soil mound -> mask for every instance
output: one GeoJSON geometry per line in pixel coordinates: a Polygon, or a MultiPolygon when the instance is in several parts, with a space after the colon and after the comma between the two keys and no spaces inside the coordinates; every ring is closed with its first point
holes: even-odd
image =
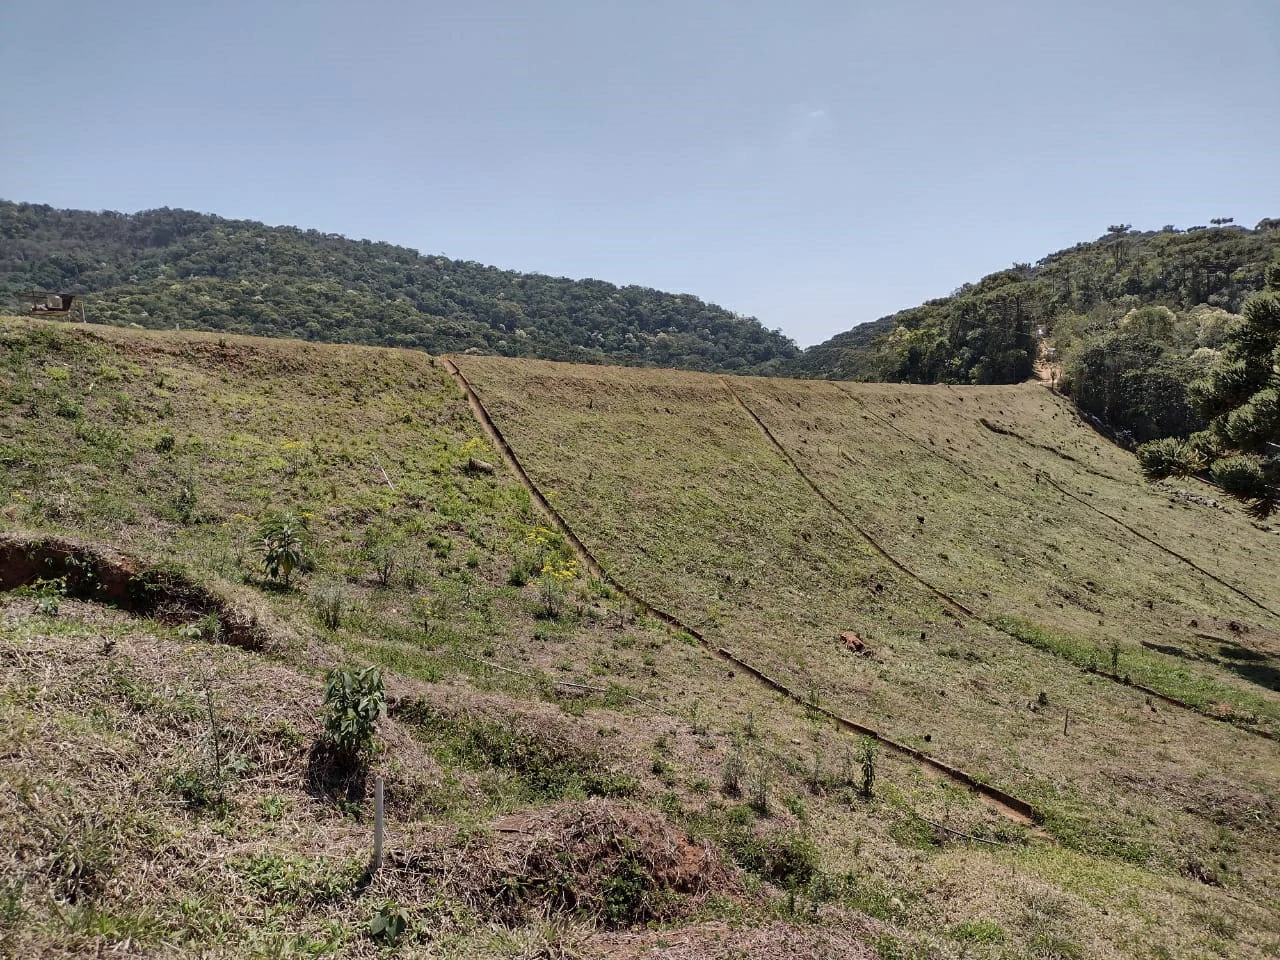
{"type": "Polygon", "coordinates": [[[406,857],[401,868],[447,886],[452,894],[499,922],[517,924],[552,913],[596,921],[607,927],[623,927],[654,920],[672,920],[684,916],[711,893],[732,894],[741,892],[734,874],[709,845],[695,843],[655,812],[603,799],[562,803],[538,812],[503,818],[494,823],[492,831],[460,844],[455,835],[423,854],[406,857]]]}

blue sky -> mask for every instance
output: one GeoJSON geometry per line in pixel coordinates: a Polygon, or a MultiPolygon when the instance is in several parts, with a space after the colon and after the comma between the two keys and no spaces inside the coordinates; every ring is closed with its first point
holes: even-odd
{"type": "Polygon", "coordinates": [[[498,266],[686,291],[761,320],[807,344],[950,290],[967,280],[1099,235],[1112,223],[1191,226],[1225,214],[1248,226],[1280,211],[1280,7],[1274,0],[779,2],[496,2],[439,3],[396,0],[195,3],[141,0],[9,0],[0,6],[0,34],[9,40],[0,106],[0,197],[88,209],[180,207],[383,240],[498,266]]]}

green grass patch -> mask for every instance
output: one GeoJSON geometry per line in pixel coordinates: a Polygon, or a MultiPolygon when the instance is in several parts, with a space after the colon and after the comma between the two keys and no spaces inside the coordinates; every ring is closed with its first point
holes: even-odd
{"type": "Polygon", "coordinates": [[[496,770],[506,772],[514,778],[516,799],[528,802],[590,797],[627,797],[639,786],[635,777],[612,769],[601,756],[550,742],[542,737],[516,729],[512,723],[465,715],[445,715],[420,702],[398,704],[394,714],[434,747],[435,755],[443,762],[476,770],[496,770]]]}
{"type": "MultiPolygon", "coordinates": [[[[1118,674],[1167,696],[1183,701],[1195,708],[1243,726],[1257,726],[1259,719],[1280,722],[1280,702],[1253,695],[1241,688],[1219,682],[1173,658],[1141,647],[1125,644],[1120,651],[1118,659],[1118,674]]],[[[1030,620],[1005,616],[991,617],[991,625],[1031,645],[1065,659],[1083,669],[1093,669],[1107,676],[1111,671],[1111,650],[1077,637],[1050,630],[1030,620]]]]}

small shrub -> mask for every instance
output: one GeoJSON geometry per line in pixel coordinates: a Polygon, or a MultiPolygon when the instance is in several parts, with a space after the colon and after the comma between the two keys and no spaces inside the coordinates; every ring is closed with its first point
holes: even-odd
{"type": "Polygon", "coordinates": [[[195,518],[195,512],[198,500],[198,496],[194,479],[188,476],[180,482],[174,497],[174,507],[177,518],[182,524],[187,525],[191,524],[195,518]]]}
{"type": "Polygon", "coordinates": [[[628,923],[643,915],[646,896],[653,881],[644,865],[633,857],[627,857],[616,863],[602,886],[602,893],[604,920],[612,925],[619,925],[628,923]]]}
{"type": "Polygon", "coordinates": [[[1158,480],[1173,476],[1181,477],[1194,474],[1204,469],[1206,464],[1203,454],[1194,446],[1180,439],[1171,437],[1151,441],[1140,446],[1136,452],[1140,467],[1147,480],[1158,480]]]}
{"type": "Polygon", "coordinates": [[[548,619],[558,619],[562,612],[568,584],[578,576],[578,562],[576,558],[563,559],[557,558],[548,560],[541,569],[538,580],[543,615],[548,619]]]}
{"type": "Polygon", "coordinates": [[[763,766],[759,766],[751,780],[748,803],[758,816],[765,817],[770,816],[770,810],[768,793],[769,789],[769,781],[768,770],[763,766]]]}
{"type": "Polygon", "coordinates": [[[438,624],[442,623],[448,611],[448,604],[445,598],[441,597],[420,596],[415,598],[412,603],[412,608],[415,620],[420,624],[424,634],[431,635],[438,624]]]}
{"type": "Polygon", "coordinates": [[[163,433],[157,440],[154,446],[155,452],[162,454],[172,453],[175,449],[176,445],[176,439],[172,433],[163,433]]]}
{"type": "Polygon", "coordinates": [[[107,426],[94,423],[77,418],[74,433],[77,439],[109,453],[118,451],[124,445],[124,437],[121,431],[107,426]]]}
{"type": "Polygon", "coordinates": [[[222,624],[216,614],[209,614],[196,621],[184,624],[178,627],[176,631],[181,638],[188,640],[200,640],[216,643],[222,636],[222,624]]]}
{"type": "Polygon", "coordinates": [[[856,758],[861,768],[861,781],[859,785],[859,791],[862,796],[869,799],[873,796],[876,773],[876,761],[878,746],[873,738],[865,736],[859,739],[856,758]]]}
{"type": "Polygon", "coordinates": [[[399,550],[393,543],[381,541],[370,546],[367,552],[368,558],[372,565],[377,583],[384,588],[390,587],[399,562],[399,550]]]}
{"type": "Polygon", "coordinates": [[[1268,484],[1258,458],[1249,456],[1234,456],[1224,458],[1214,463],[1210,473],[1212,480],[1233,496],[1243,499],[1253,499],[1265,497],[1268,493],[1268,484]]]}
{"type": "Polygon", "coordinates": [[[709,728],[705,720],[703,719],[699,703],[695,702],[692,707],[690,713],[690,732],[698,737],[703,737],[707,736],[709,732],[709,728]]]}
{"type": "Polygon", "coordinates": [[[372,746],[377,721],[386,715],[387,708],[381,671],[373,666],[357,671],[342,666],[328,671],[325,678],[323,723],[325,739],[344,760],[353,761],[367,752],[372,746]]]}
{"type": "Polygon", "coordinates": [[[66,419],[70,419],[74,420],[79,419],[84,416],[84,409],[82,405],[73,399],[63,396],[59,396],[54,407],[54,412],[56,416],[66,419]]]}
{"type": "Polygon", "coordinates": [[[179,769],[169,774],[165,781],[166,790],[189,808],[196,811],[215,810],[221,809],[225,802],[221,779],[210,770],[200,766],[192,766],[179,769]]]}
{"type": "Polygon", "coordinates": [[[36,612],[42,615],[55,618],[59,612],[61,603],[67,592],[67,583],[65,577],[51,579],[41,579],[30,585],[21,588],[15,592],[19,595],[31,597],[35,605],[36,612]]]}
{"type": "Polygon", "coordinates": [[[385,946],[394,946],[409,926],[409,918],[405,910],[393,901],[388,900],[383,903],[374,914],[368,924],[368,931],[371,938],[385,946]]]}
{"type": "Polygon", "coordinates": [[[721,790],[726,796],[739,797],[742,793],[743,781],[746,774],[746,765],[740,748],[736,747],[726,760],[722,769],[721,780],[721,790]]]}
{"type": "Polygon", "coordinates": [[[346,599],[344,590],[340,584],[330,582],[319,585],[312,591],[311,602],[321,623],[330,630],[336,630],[341,626],[346,609],[346,599]]]}
{"type": "Polygon", "coordinates": [[[259,527],[258,534],[264,570],[269,578],[280,582],[287,588],[293,572],[306,564],[308,556],[309,532],[306,519],[291,513],[272,513],[263,520],[259,527]]]}
{"type": "Polygon", "coordinates": [[[804,823],[808,821],[808,810],[802,798],[798,796],[792,795],[784,798],[784,805],[800,822],[804,823]]]}
{"type": "Polygon", "coordinates": [[[1113,638],[1109,641],[1108,650],[1112,673],[1118,676],[1121,650],[1121,645],[1118,639],[1113,638]]]}
{"type": "Polygon", "coordinates": [[[534,557],[527,556],[516,559],[508,573],[507,581],[510,586],[522,587],[528,584],[534,577],[540,568],[534,557]]]}
{"type": "Polygon", "coordinates": [[[402,552],[400,559],[401,579],[404,588],[410,591],[416,590],[422,577],[424,563],[421,551],[411,548],[402,552]]]}

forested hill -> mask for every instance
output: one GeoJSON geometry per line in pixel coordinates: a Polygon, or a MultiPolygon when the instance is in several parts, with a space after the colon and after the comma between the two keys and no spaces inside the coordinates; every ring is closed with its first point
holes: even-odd
{"type": "Polygon", "coordinates": [[[416,252],[409,248],[289,227],[273,227],[182,210],[161,209],[132,214],[59,210],[48,206],[0,201],[0,313],[15,308],[29,289],[86,293],[91,321],[159,328],[203,329],[321,341],[422,348],[434,352],[478,351],[513,356],[746,373],[771,373],[800,352],[782,333],[692,296],[666,293],[648,288],[515,272],[416,252]]]}
{"type": "MultiPolygon", "coordinates": [[[[1010,383],[1028,378],[1043,336],[1065,356],[1115,333],[1125,316],[1144,306],[1165,306],[1182,321],[1181,333],[1195,339],[1195,331],[1186,329],[1189,311],[1199,308],[1237,313],[1247,296],[1263,288],[1264,268],[1280,245],[1280,219],[1267,219],[1251,230],[1221,222],[1179,230],[1170,225],[1156,232],[1136,232],[1119,223],[1100,238],[1048,256],[1034,264],[1017,264],[938,299],[848,331],[809,349],[788,367],[789,374],[805,377],[921,382],[1010,383]]],[[[1176,353],[1188,344],[1170,343],[1176,353]]]]}

